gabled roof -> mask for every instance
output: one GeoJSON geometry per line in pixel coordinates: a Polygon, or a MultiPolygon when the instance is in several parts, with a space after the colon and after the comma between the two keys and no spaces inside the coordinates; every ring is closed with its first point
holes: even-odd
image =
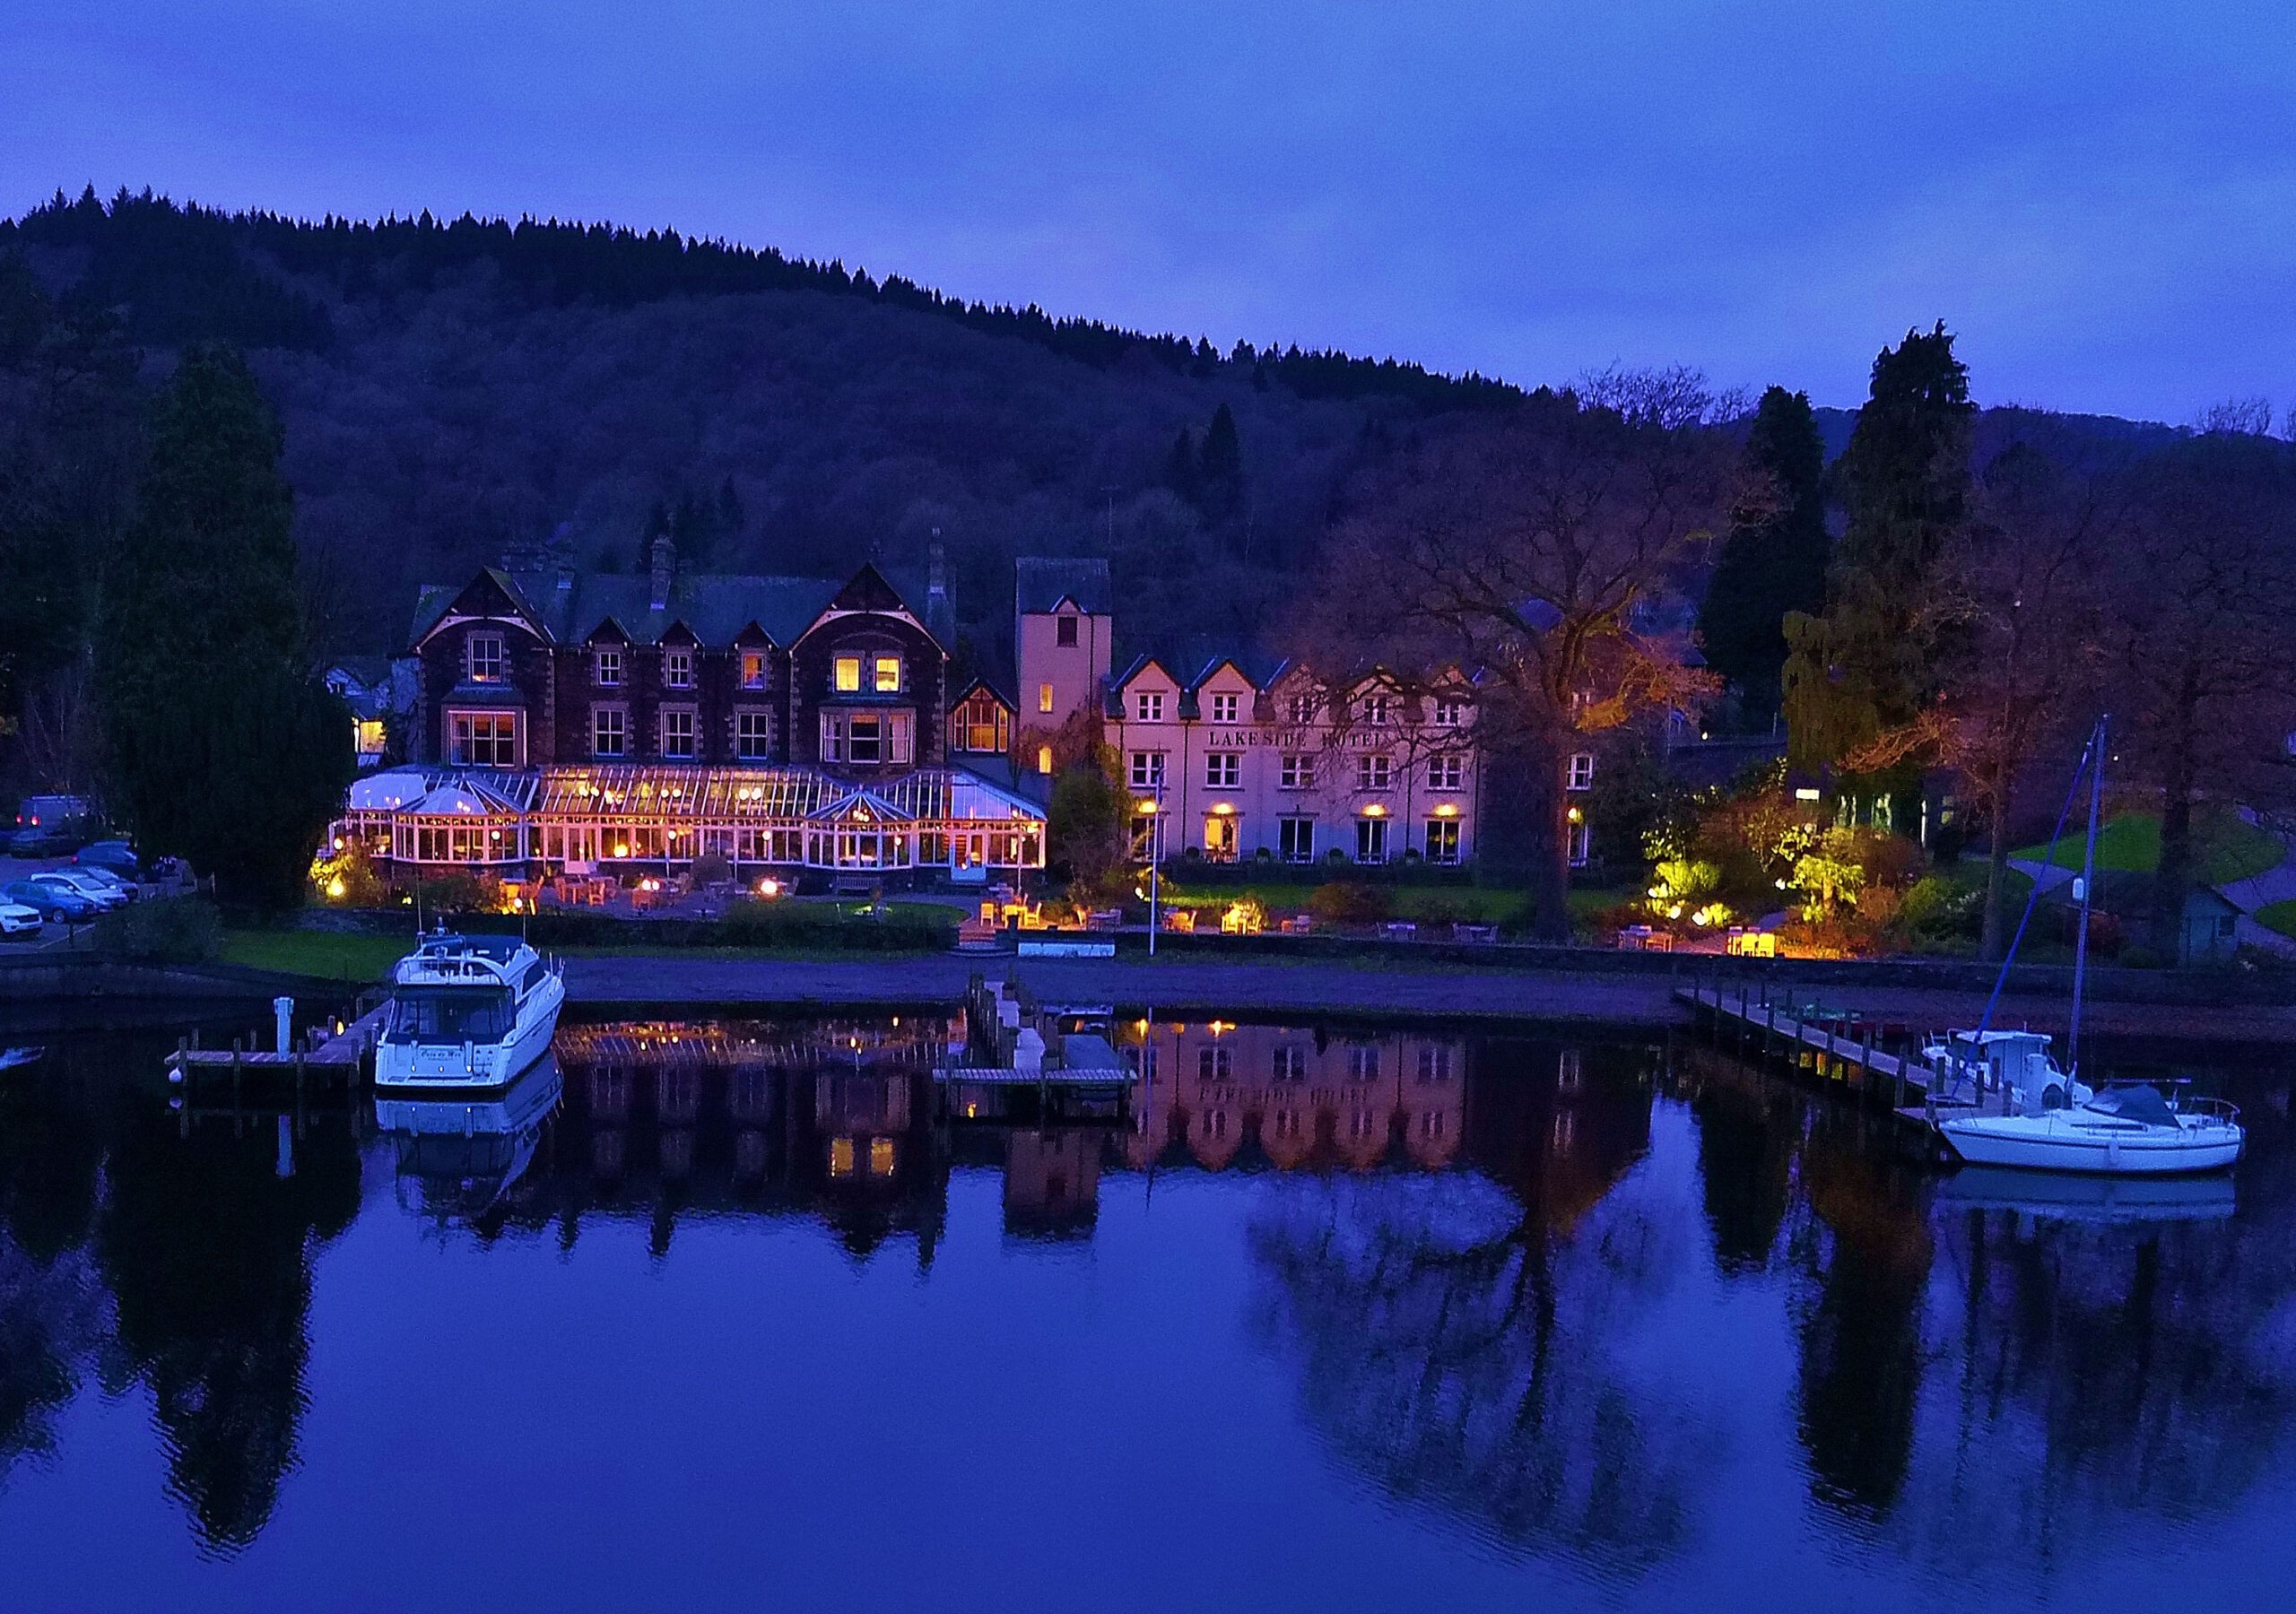
{"type": "MultiPolygon", "coordinates": [[[[556,643],[578,646],[611,620],[633,644],[656,644],[675,625],[683,624],[704,646],[728,646],[752,623],[777,645],[793,643],[840,592],[840,585],[829,579],[685,573],[674,578],[665,610],[653,609],[650,578],[647,576],[532,571],[513,574],[490,568],[481,576],[499,585],[511,604],[556,643]]],[[[411,642],[419,643],[473,586],[430,586],[421,590],[411,642]]]]}
{"type": "Polygon", "coordinates": [[[1109,565],[1105,560],[1023,557],[1015,560],[1015,610],[1017,614],[1045,614],[1056,611],[1064,599],[1072,602],[1080,611],[1095,615],[1113,614],[1113,593],[1109,565]]]}
{"type": "Polygon", "coordinates": [[[984,691],[1009,710],[1017,713],[1017,701],[985,674],[976,674],[956,689],[950,701],[952,709],[961,705],[976,691],[984,691]]]}

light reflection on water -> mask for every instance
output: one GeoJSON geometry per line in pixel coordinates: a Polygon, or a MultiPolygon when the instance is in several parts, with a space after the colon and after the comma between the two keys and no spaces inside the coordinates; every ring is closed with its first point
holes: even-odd
{"type": "MultiPolygon", "coordinates": [[[[2136,1189],[1926,1173],[1899,1155],[1883,1124],[1700,1046],[1213,1023],[1120,1029],[1154,1079],[1119,1121],[1046,1126],[943,1122],[929,1078],[950,1028],[914,1020],[568,1027],[554,1060],[497,1104],[311,1104],[301,1131],[259,1113],[170,1114],[152,1046],[126,1037],[69,1039],[0,1088],[0,1543],[23,1608],[103,1603],[101,1577],[168,1607],[297,1606],[340,1594],[324,1567],[370,1538],[418,1561],[445,1520],[476,1518],[434,1569],[547,1608],[624,1607],[641,1587],[698,1606],[840,1606],[834,1546],[857,1515],[904,1522],[870,1557],[883,1606],[1132,1606],[1378,1607],[1439,1592],[1464,1606],[1670,1607],[1729,1598],[1942,1608],[2080,1597],[2102,1608],[2157,1606],[2164,1587],[2226,1594],[2262,1571],[2256,1523],[2296,1499],[2284,1431],[2296,1393],[2296,1256],[2283,1072],[2226,1072],[2253,1132],[2238,1178],[2136,1189]],[[503,1496],[582,1476],[683,1498],[674,1531],[610,1509],[584,1528],[503,1496]],[[1079,1494],[1109,1500],[1101,1527],[1003,1537],[987,1514],[1071,1506],[1079,1494]],[[1228,1531],[1216,1576],[1175,1578],[1165,1542],[1228,1531]],[[630,1404],[608,1409],[542,1392],[604,1378],[630,1404]],[[472,1407],[455,1384],[500,1383],[501,1408],[472,1407]]],[[[348,1600],[360,1607],[436,1603],[420,1566],[348,1600]]]]}

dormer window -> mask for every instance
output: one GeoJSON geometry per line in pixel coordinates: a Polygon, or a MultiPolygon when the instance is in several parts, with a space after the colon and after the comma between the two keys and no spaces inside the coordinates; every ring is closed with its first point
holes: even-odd
{"type": "Polygon", "coordinates": [[[485,683],[500,682],[505,677],[506,654],[504,640],[499,633],[476,633],[467,638],[468,675],[471,681],[485,683]]]}
{"type": "Polygon", "coordinates": [[[1290,698],[1288,704],[1290,721],[1293,725],[1304,725],[1316,721],[1318,700],[1313,694],[1295,694],[1290,698]]]}
{"type": "Polygon", "coordinates": [[[1079,643],[1078,617],[1072,614],[1063,614],[1057,619],[1056,629],[1056,643],[1058,647],[1076,647],[1079,643]]]}
{"type": "Polygon", "coordinates": [[[596,682],[599,687],[613,688],[621,686],[623,681],[623,656],[620,647],[600,647],[595,652],[594,665],[596,682]]]}
{"type": "Polygon", "coordinates": [[[862,661],[858,655],[841,655],[833,659],[832,690],[839,693],[857,693],[861,690],[862,661]]]}
{"type": "Polygon", "coordinates": [[[902,673],[902,660],[898,655],[881,655],[874,657],[874,690],[879,693],[897,693],[901,690],[902,673]]]}
{"type": "Polygon", "coordinates": [[[741,653],[741,684],[744,690],[762,690],[768,687],[770,675],[768,656],[763,650],[745,650],[741,653]]]}
{"type": "Polygon", "coordinates": [[[1455,699],[1439,699],[1435,701],[1433,710],[1435,726],[1455,728],[1460,726],[1465,719],[1465,702],[1455,699]]]}
{"type": "Polygon", "coordinates": [[[688,690],[694,686],[694,656],[691,648],[673,647],[664,652],[664,684],[669,689],[688,690]]]}
{"type": "Polygon", "coordinates": [[[1372,727],[1385,727],[1392,721],[1394,707],[1393,699],[1388,695],[1379,694],[1365,697],[1361,704],[1362,717],[1366,725],[1372,727]]]}
{"type": "Polygon", "coordinates": [[[1140,691],[1135,695],[1135,716],[1136,721],[1146,723],[1160,723],[1164,720],[1165,695],[1161,691],[1140,691]]]}
{"type": "Polygon", "coordinates": [[[1211,720],[1216,724],[1231,725],[1239,722],[1239,697],[1234,693],[1215,693],[1211,698],[1211,720]]]}

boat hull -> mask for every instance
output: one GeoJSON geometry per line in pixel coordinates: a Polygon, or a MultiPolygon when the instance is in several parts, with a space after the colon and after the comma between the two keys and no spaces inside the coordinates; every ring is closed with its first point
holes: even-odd
{"type": "Polygon", "coordinates": [[[1994,1117],[1942,1122],[1937,1129],[1961,1158],[1971,1165],[2008,1167],[2021,1169],[2119,1176],[2164,1175],[2222,1170],[2238,1162],[2245,1140],[2239,1128],[2228,1126],[2149,1128],[2135,1132],[2083,1127],[2065,1120],[2061,1112],[2050,1117],[1994,1117]]]}
{"type": "Polygon", "coordinates": [[[482,1046],[382,1042],[377,1048],[374,1082],[378,1089],[478,1089],[505,1088],[549,1054],[564,995],[562,985],[553,978],[538,986],[523,1011],[517,1034],[509,1042],[482,1046]]]}

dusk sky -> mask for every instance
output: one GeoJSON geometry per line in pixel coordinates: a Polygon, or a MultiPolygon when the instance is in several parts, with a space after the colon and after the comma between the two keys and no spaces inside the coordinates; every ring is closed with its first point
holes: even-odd
{"type": "Polygon", "coordinates": [[[1437,0],[1127,6],[966,0],[835,4],[691,0],[128,4],[13,0],[0,58],[0,204],[13,213],[85,183],[294,213],[527,213],[661,225],[901,273],[955,293],[1214,338],[1326,344],[1536,383],[1610,363],[1694,363],[1725,384],[1787,382],[1829,404],[1856,404],[1877,348],[1941,317],[1958,332],[1980,398],[2184,421],[2232,394],[2296,402],[2296,7],[2237,0],[2057,4],[1637,0],[1606,5],[1437,0]]]}

